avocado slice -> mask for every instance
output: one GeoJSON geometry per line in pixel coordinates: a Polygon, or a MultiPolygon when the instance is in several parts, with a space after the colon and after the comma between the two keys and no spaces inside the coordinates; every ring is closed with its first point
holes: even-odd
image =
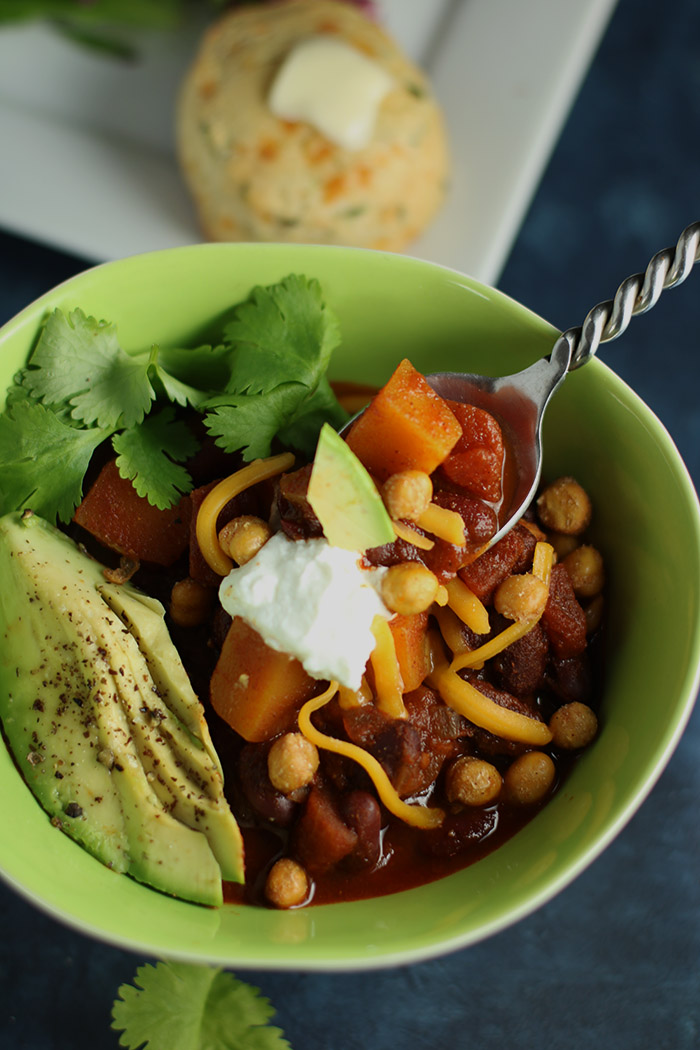
{"type": "MultiPolygon", "coordinates": [[[[221,868],[222,877],[230,881],[243,882],[242,843],[240,832],[223,794],[223,780],[218,759],[214,761],[200,738],[193,735],[166,703],[166,699],[154,685],[148,658],[129,628],[104,655],[110,675],[119,677],[122,668],[131,686],[120,693],[120,701],[128,723],[129,730],[152,789],[168,812],[192,829],[204,833],[221,868]]],[[[187,682],[195,710],[184,713],[191,726],[197,725],[199,705],[174,646],[170,643],[173,670],[179,669],[170,683],[170,693],[181,677],[187,682]]],[[[131,625],[138,622],[133,616],[140,608],[149,609],[128,595],[119,596],[108,589],[110,609],[122,610],[131,625]]],[[[178,708],[182,709],[187,695],[178,694],[178,708]]],[[[212,751],[213,747],[207,730],[206,736],[212,751]]],[[[103,598],[105,588],[99,587],[103,598]]],[[[164,622],[163,629],[169,640],[164,622]]]]}
{"type": "Polygon", "coordinates": [[[223,794],[223,778],[205,724],[204,715],[172,643],[165,645],[155,677],[141,645],[151,636],[163,643],[162,629],[134,629],[140,607],[162,620],[162,608],[140,600],[132,586],[124,597],[125,620],[115,613],[100,591],[106,586],[113,605],[119,607],[118,590],[107,585],[100,565],[81,551],[69,538],[34,514],[26,512],[0,517],[0,716],[10,748],[26,781],[54,822],[104,863],[164,891],[205,904],[219,904],[222,898],[221,878],[243,881],[243,852],[240,832],[223,794]],[[164,685],[171,660],[173,671],[168,688],[164,685]]]}
{"type": "Polygon", "coordinates": [[[377,488],[367,470],[347,444],[326,422],[321,429],[307,492],[308,501],[321,524],[326,538],[331,545],[358,552],[392,542],[396,539],[391,521],[377,488]]]}
{"type": "Polygon", "coordinates": [[[158,600],[140,591],[129,583],[110,584],[103,581],[98,590],[109,607],[122,621],[136,641],[145,658],[159,696],[187,731],[195,748],[204,748],[213,762],[220,768],[220,762],[212,742],[202,706],[198,700],[165,623],[165,609],[158,600]]]}

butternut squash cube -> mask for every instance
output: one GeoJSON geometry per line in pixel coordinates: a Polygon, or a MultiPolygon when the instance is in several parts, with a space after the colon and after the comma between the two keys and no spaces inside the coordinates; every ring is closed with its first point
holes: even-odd
{"type": "Polygon", "coordinates": [[[404,693],[409,693],[420,686],[430,670],[427,642],[428,612],[423,612],[407,616],[395,615],[388,623],[394,639],[396,654],[404,686],[404,693]]]}
{"type": "Polygon", "coordinates": [[[298,709],[319,690],[319,683],[308,675],[297,659],[271,649],[254,629],[239,617],[235,617],[227,634],[210,682],[210,697],[213,708],[239,735],[249,742],[259,742],[269,739],[290,727],[294,722],[298,709]]]}
{"type": "Polygon", "coordinates": [[[139,496],[131,482],[120,475],[115,460],[110,460],[105,465],[75,512],[74,521],[90,533],[105,546],[125,556],[165,566],[171,566],[188,546],[190,529],[191,507],[189,496],[183,496],[179,503],[168,509],[160,509],[150,504],[145,497],[139,496]]]}
{"type": "Polygon", "coordinates": [[[414,469],[430,474],[441,464],[462,435],[462,427],[445,400],[433,391],[426,380],[405,358],[387,382],[376,395],[352,427],[347,437],[347,443],[370,473],[382,481],[398,471],[414,469]]]}

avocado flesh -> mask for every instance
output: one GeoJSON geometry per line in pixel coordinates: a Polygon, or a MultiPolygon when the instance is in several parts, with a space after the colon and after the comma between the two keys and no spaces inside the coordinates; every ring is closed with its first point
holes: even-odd
{"type": "Polygon", "coordinates": [[[198,749],[204,748],[210,758],[221,772],[220,762],[212,742],[202,706],[199,702],[164,621],[164,608],[158,600],[139,591],[129,583],[121,584],[109,584],[103,581],[98,588],[102,597],[110,608],[121,620],[135,639],[145,659],[159,695],[187,732],[194,747],[198,749]]]}
{"type": "Polygon", "coordinates": [[[325,423],[321,430],[308,487],[308,500],[323,528],[325,537],[332,546],[358,552],[392,542],[395,538],[392,522],[374,482],[366,469],[344,440],[337,434],[329,424],[325,423]]]}
{"type": "Polygon", "coordinates": [[[113,670],[122,668],[133,687],[120,695],[120,701],[127,719],[129,730],[152,789],[168,812],[192,829],[204,833],[221,867],[222,876],[231,881],[242,881],[240,833],[223,795],[221,774],[202,747],[195,749],[190,744],[180,725],[153,691],[146,663],[132,636],[128,634],[123,651],[110,650],[109,657],[113,670]],[[118,657],[116,669],[114,661],[118,657]]]}
{"type": "MultiPolygon", "coordinates": [[[[197,741],[163,702],[135,639],[98,592],[105,582],[100,565],[79,551],[68,538],[36,516],[12,514],[0,520],[0,710],[8,742],[25,779],[54,822],[107,865],[170,893],[206,904],[220,904],[222,868],[206,836],[213,822],[216,851],[223,858],[226,878],[243,878],[241,835],[224,799],[218,762],[211,760],[204,740],[197,741]],[[185,823],[172,810],[191,815],[185,823]],[[183,791],[186,797],[173,803],[174,796],[183,791]]],[[[203,715],[195,709],[189,720],[195,726],[203,715]]],[[[193,694],[181,703],[201,707],[193,694]]]]}
{"type": "Polygon", "coordinates": [[[153,599],[141,603],[133,587],[120,595],[120,586],[109,585],[99,588],[100,594],[129,630],[123,637],[124,645],[118,653],[116,649],[109,654],[113,669],[115,654],[134,687],[122,694],[121,701],[144,768],[154,791],[168,811],[186,825],[205,834],[220,866],[223,878],[237,882],[244,881],[242,836],[223,794],[223,781],[219,761],[210,739],[203,712],[164,624],[162,606],[153,599]],[[140,615],[145,622],[135,638],[140,615]],[[147,622],[156,617],[161,626],[147,622]],[[152,674],[155,663],[161,674],[152,674]],[[169,666],[173,673],[166,681],[169,666]],[[154,645],[147,644],[150,635],[154,645]],[[181,713],[187,724],[180,722],[181,713]]]}

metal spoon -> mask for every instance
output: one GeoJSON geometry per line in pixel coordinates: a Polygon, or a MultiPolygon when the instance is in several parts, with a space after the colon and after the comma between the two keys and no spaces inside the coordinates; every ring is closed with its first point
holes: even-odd
{"type": "Polygon", "coordinates": [[[542,425],[545,410],[551,398],[568,373],[589,361],[601,343],[613,340],[625,331],[634,315],[646,312],[655,305],[663,290],[682,284],[700,257],[700,222],[696,222],[683,229],[675,248],[664,249],[653,256],[644,273],[631,276],[620,285],[614,298],[597,305],[587,315],[581,327],[567,330],[559,336],[550,354],[517,374],[497,378],[449,372],[431,374],[426,377],[433,389],[443,397],[484,408],[497,416],[514,457],[516,482],[507,518],[487,546],[492,545],[513,527],[534,495],[540,480],[542,461],[542,425]]]}

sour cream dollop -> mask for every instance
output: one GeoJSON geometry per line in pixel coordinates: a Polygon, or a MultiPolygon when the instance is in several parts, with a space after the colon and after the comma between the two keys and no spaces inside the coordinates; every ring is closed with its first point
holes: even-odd
{"type": "Polygon", "coordinates": [[[298,658],[309,675],[320,680],[334,680],[354,690],[359,690],[366,664],[375,644],[371,628],[375,615],[389,619],[392,615],[381,600],[379,589],[385,568],[361,568],[358,553],[330,546],[325,539],[291,541],[282,533],[276,533],[247,564],[233,569],[221,583],[219,593],[222,606],[232,617],[239,616],[248,622],[271,648],[298,658]]]}

